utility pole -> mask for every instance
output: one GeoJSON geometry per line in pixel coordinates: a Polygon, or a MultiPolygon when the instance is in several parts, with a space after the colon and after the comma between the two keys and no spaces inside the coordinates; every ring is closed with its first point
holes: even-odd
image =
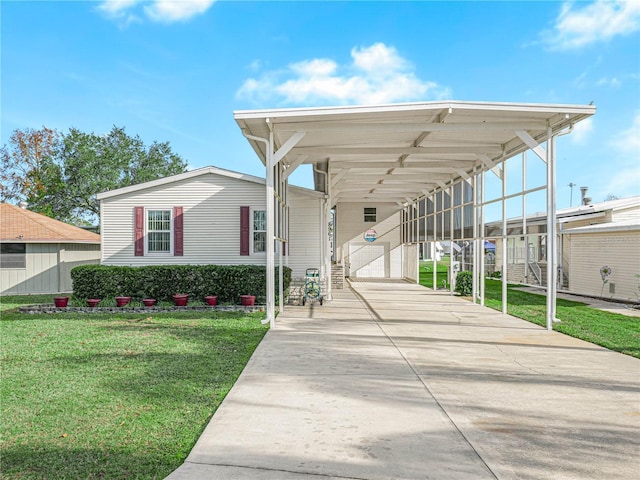
{"type": "Polygon", "coordinates": [[[568,185],[570,188],[570,207],[572,207],[572,199],[573,187],[577,185],[576,184],[572,182],[568,185]]]}

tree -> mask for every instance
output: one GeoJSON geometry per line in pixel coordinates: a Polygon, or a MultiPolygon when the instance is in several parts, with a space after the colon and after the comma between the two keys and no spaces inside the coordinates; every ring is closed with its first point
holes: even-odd
{"type": "Polygon", "coordinates": [[[35,212],[51,215],[51,211],[43,198],[48,194],[47,189],[59,189],[60,172],[55,160],[61,136],[58,131],[44,127],[40,130],[31,129],[15,130],[12,134],[7,145],[3,146],[0,150],[0,160],[2,169],[0,173],[1,187],[1,198],[3,202],[10,201],[17,202],[26,201],[35,212]]]}
{"type": "MultiPolygon", "coordinates": [[[[99,217],[99,203],[95,196],[99,193],[185,172],[187,163],[178,155],[173,153],[168,142],[160,143],[155,141],[147,148],[139,136],[132,137],[126,134],[125,129],[114,126],[108,134],[101,136],[71,128],[68,133],[51,139],[51,147],[43,153],[37,148],[39,162],[27,161],[35,155],[28,149],[12,145],[7,150],[7,155],[12,164],[25,166],[21,178],[28,179],[20,182],[16,180],[18,186],[23,185],[22,197],[28,201],[31,209],[63,221],[74,223],[96,224],[99,217]]],[[[16,188],[7,191],[14,196],[6,198],[12,200],[22,199],[12,193],[16,188]]],[[[20,138],[25,133],[18,130],[13,134],[20,138]]],[[[4,180],[3,176],[3,197],[4,193],[4,180]]],[[[5,153],[3,148],[3,163],[5,153]]]]}

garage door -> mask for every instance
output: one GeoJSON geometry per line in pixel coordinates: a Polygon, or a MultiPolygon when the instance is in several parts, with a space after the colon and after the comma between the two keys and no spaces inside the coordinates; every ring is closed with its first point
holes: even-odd
{"type": "Polygon", "coordinates": [[[388,277],[386,265],[388,264],[388,244],[380,243],[366,243],[358,244],[350,243],[349,247],[350,255],[350,274],[352,277],[375,278],[384,278],[388,277]]]}

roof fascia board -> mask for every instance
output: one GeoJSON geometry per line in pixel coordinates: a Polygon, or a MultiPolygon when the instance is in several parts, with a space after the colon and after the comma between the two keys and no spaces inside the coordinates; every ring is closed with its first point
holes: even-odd
{"type": "MultiPolygon", "coordinates": [[[[578,227],[574,229],[567,229],[561,233],[570,235],[577,234],[594,234],[598,233],[619,232],[625,232],[640,231],[640,224],[630,225],[621,225],[611,224],[613,225],[601,226],[594,225],[592,226],[578,227]]],[[[600,225],[606,225],[605,223],[600,225]]]]}
{"type": "Polygon", "coordinates": [[[233,111],[235,120],[261,119],[270,118],[274,120],[290,117],[301,117],[315,115],[330,115],[363,114],[429,110],[455,109],[497,111],[513,111],[527,113],[561,113],[593,115],[596,111],[596,107],[592,105],[550,104],[495,102],[471,102],[451,100],[444,102],[439,101],[431,102],[418,102],[394,104],[362,106],[312,107],[280,109],[250,110],[233,111]]]}
{"type": "Polygon", "coordinates": [[[89,244],[100,245],[102,241],[98,240],[96,241],[90,240],[83,240],[61,239],[0,239],[0,243],[13,243],[36,244],[89,244]]]}
{"type": "MultiPolygon", "coordinates": [[[[547,122],[533,120],[525,122],[494,122],[436,123],[420,122],[366,123],[347,123],[337,122],[329,124],[325,122],[293,122],[289,124],[275,124],[274,129],[280,132],[287,131],[298,131],[330,133],[348,133],[352,132],[365,133],[425,132],[488,132],[492,131],[505,132],[512,132],[516,130],[545,130],[547,122]]],[[[418,149],[427,147],[412,147],[418,149]]]]}

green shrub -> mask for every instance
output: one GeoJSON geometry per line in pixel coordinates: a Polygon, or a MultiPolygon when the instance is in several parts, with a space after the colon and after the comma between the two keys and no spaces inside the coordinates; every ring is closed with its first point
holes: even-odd
{"type": "MultiPolygon", "coordinates": [[[[264,303],[266,299],[266,267],[257,265],[159,265],[135,267],[96,265],[82,265],[72,269],[71,274],[75,297],[79,299],[96,298],[112,298],[116,296],[130,296],[137,300],[144,298],[155,298],[162,301],[171,301],[173,294],[180,293],[188,294],[192,299],[201,299],[208,295],[218,295],[219,302],[240,303],[240,295],[255,295],[257,302],[264,303]]],[[[291,269],[284,266],[283,277],[285,291],[289,286],[291,279],[291,269]]],[[[278,286],[279,270],[276,266],[276,291],[278,286]]]]}
{"type": "Polygon", "coordinates": [[[473,277],[471,271],[462,271],[457,274],[456,280],[455,291],[464,296],[469,296],[472,294],[473,284],[473,277]]]}

